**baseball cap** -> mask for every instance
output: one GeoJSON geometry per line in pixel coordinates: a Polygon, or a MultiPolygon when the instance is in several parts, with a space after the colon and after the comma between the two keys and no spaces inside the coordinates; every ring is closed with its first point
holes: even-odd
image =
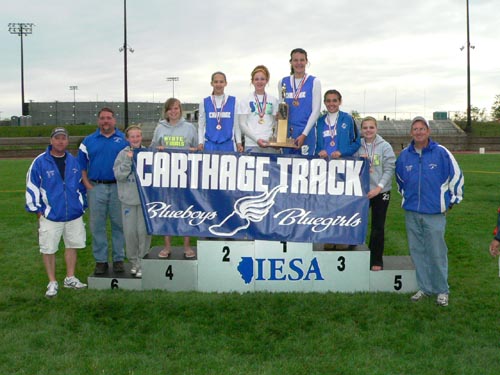
{"type": "Polygon", "coordinates": [[[424,123],[427,127],[428,128],[430,129],[430,127],[429,123],[425,118],[421,116],[418,116],[414,118],[411,123],[411,125],[412,127],[414,123],[418,121],[420,121],[424,123]]]}
{"type": "Polygon", "coordinates": [[[66,129],[62,127],[57,127],[52,130],[51,137],[52,138],[58,135],[63,134],[67,137],[69,136],[69,135],[66,129]]]}

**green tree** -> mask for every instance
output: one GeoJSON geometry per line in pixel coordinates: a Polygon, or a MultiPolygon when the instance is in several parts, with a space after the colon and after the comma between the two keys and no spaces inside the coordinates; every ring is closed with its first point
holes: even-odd
{"type": "Polygon", "coordinates": [[[456,121],[466,121],[467,119],[467,113],[465,112],[458,111],[453,114],[453,120],[456,121]]]}
{"type": "Polygon", "coordinates": [[[471,107],[471,117],[472,121],[476,121],[483,122],[487,121],[488,114],[487,113],[486,108],[479,109],[478,107],[471,107]]]}
{"type": "MultiPolygon", "coordinates": [[[[471,109],[471,121],[478,122],[484,122],[488,120],[488,114],[485,107],[481,109],[478,107],[472,106],[471,109]]],[[[455,112],[452,118],[456,121],[466,121],[467,119],[467,111],[463,111],[465,112],[455,112]]]]}
{"type": "Polygon", "coordinates": [[[493,119],[493,120],[497,120],[500,121],[500,95],[496,95],[495,98],[495,100],[491,108],[491,115],[493,119]]]}
{"type": "Polygon", "coordinates": [[[351,116],[356,120],[360,120],[361,118],[360,113],[356,110],[352,110],[351,112],[351,116]]]}

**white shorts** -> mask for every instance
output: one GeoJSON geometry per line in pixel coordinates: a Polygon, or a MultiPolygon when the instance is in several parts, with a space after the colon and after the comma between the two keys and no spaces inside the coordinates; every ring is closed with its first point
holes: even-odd
{"type": "Polygon", "coordinates": [[[45,254],[55,254],[58,250],[60,240],[62,235],[66,249],[76,249],[85,248],[86,244],[86,234],[85,227],[82,216],[74,220],[66,222],[56,222],[49,220],[42,216],[39,218],[39,239],[40,253],[45,254]]]}

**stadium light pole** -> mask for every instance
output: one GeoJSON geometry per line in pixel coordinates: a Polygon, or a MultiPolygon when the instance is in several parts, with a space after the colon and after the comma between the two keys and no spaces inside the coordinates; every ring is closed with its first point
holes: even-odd
{"type": "Polygon", "coordinates": [[[73,125],[77,124],[76,123],[76,90],[78,90],[78,86],[74,85],[75,86],[69,86],[69,90],[72,90],[73,92],[73,99],[74,97],[73,104],[73,125]]]}
{"type": "Polygon", "coordinates": [[[470,70],[470,50],[476,48],[470,44],[469,18],[469,0],[466,0],[466,12],[467,34],[467,91],[467,124],[465,130],[468,134],[472,131],[471,118],[471,93],[470,70]]]}
{"type": "Polygon", "coordinates": [[[23,36],[28,36],[26,35],[32,34],[32,27],[35,25],[32,23],[9,23],[8,26],[9,33],[20,36],[21,46],[21,89],[22,111],[22,115],[25,116],[29,115],[29,112],[25,105],[24,82],[24,66],[23,43],[23,36]]]}
{"type": "Polygon", "coordinates": [[[127,21],[126,4],[126,0],[124,0],[124,41],[123,45],[119,49],[120,52],[124,52],[124,124],[125,130],[128,126],[129,121],[128,104],[128,85],[127,54],[130,50],[131,54],[135,51],[127,44],[127,21]]]}
{"type": "Polygon", "coordinates": [[[179,77],[177,76],[170,76],[172,77],[168,77],[165,79],[169,82],[172,82],[172,97],[175,98],[175,82],[179,81],[179,77]]]}

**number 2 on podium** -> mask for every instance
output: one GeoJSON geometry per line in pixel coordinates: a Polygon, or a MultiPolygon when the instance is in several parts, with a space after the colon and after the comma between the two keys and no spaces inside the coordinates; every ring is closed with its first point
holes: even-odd
{"type": "Polygon", "coordinates": [[[224,246],[222,249],[223,256],[222,258],[222,262],[230,262],[230,256],[229,258],[230,252],[230,248],[228,246],[224,246]]]}

